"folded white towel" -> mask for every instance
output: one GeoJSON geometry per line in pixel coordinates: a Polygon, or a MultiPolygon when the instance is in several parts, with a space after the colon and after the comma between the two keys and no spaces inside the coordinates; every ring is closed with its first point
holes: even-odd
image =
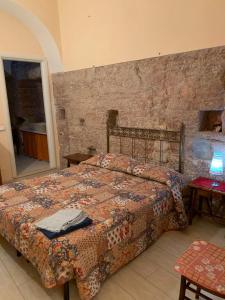
{"type": "Polygon", "coordinates": [[[77,209],[73,209],[67,208],[69,209],[64,209],[60,210],[54,214],[39,221],[35,223],[36,227],[38,228],[45,229],[52,232],[59,232],[63,230],[65,230],[72,226],[80,223],[86,219],[87,217],[86,213],[84,211],[77,209]]]}

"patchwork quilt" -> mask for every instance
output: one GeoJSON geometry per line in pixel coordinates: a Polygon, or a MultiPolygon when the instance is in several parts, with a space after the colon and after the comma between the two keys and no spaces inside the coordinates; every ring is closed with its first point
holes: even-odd
{"type": "Polygon", "coordinates": [[[96,295],[105,279],[137,256],[156,240],[164,232],[170,230],[179,230],[187,227],[187,219],[184,209],[181,193],[183,182],[182,175],[173,170],[160,167],[153,167],[147,164],[142,164],[135,160],[123,155],[107,154],[100,154],[77,166],[72,167],[47,176],[11,183],[0,187],[0,234],[5,238],[33,264],[40,274],[44,286],[48,288],[63,284],[69,280],[75,279],[82,300],[90,300],[96,295]],[[92,225],[72,232],[60,237],[50,240],[36,229],[35,223],[43,218],[51,215],[63,208],[76,208],[84,210],[93,221],[92,225]]]}

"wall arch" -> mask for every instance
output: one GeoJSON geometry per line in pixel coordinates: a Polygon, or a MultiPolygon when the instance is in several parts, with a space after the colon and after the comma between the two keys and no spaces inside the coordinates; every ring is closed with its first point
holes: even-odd
{"type": "Polygon", "coordinates": [[[63,65],[61,59],[60,53],[56,43],[53,37],[45,25],[41,21],[38,17],[33,14],[28,10],[12,0],[0,0],[0,9],[3,10],[19,19],[22,23],[30,29],[40,43],[42,49],[44,54],[48,61],[50,72],[54,73],[63,71],[63,65]]]}

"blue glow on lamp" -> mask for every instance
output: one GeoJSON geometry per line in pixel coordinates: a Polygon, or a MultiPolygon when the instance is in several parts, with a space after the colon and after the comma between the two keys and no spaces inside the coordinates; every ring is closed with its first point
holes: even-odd
{"type": "MultiPolygon", "coordinates": [[[[210,174],[214,176],[223,175],[223,154],[224,153],[216,151],[218,152],[214,152],[213,157],[211,163],[210,170],[210,174]]],[[[217,181],[214,181],[212,184],[212,186],[218,186],[221,184],[217,181]]]]}

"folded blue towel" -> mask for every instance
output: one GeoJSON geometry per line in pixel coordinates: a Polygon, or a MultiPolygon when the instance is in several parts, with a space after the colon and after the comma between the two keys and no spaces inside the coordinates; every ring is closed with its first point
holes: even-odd
{"type": "Polygon", "coordinates": [[[93,220],[87,217],[81,222],[77,224],[71,226],[65,230],[61,230],[60,232],[53,232],[42,228],[38,228],[44,235],[50,239],[53,239],[61,236],[71,232],[75,230],[77,230],[88,226],[92,224],[93,220]]]}
{"type": "Polygon", "coordinates": [[[81,223],[87,217],[88,217],[86,213],[83,211],[79,209],[69,208],[63,208],[65,209],[61,209],[52,215],[49,216],[42,219],[35,223],[35,227],[43,229],[53,232],[59,232],[68,228],[74,225],[81,223]]]}

